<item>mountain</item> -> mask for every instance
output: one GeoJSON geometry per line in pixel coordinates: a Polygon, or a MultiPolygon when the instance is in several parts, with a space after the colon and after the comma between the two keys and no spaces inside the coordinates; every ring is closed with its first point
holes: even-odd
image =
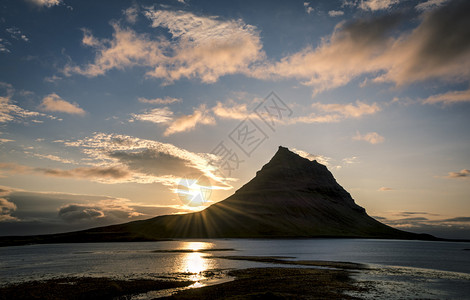
{"type": "Polygon", "coordinates": [[[412,239],[437,239],[429,235],[421,235],[398,230],[381,223],[369,216],[363,208],[356,204],[350,194],[339,184],[325,166],[315,161],[310,161],[280,146],[273,158],[257,172],[255,177],[226,199],[210,206],[203,211],[182,215],[173,215],[161,216],[150,219],[70,233],[30,237],[32,243],[106,241],[127,241],[156,240],[176,238],[289,238],[312,237],[338,237],[412,239]]]}

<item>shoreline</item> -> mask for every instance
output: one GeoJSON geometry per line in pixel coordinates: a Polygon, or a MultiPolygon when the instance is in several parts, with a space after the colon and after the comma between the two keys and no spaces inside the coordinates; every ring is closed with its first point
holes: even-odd
{"type": "Polygon", "coordinates": [[[214,269],[196,273],[172,273],[146,278],[78,277],[66,276],[43,280],[32,280],[0,286],[0,299],[45,299],[49,300],[64,299],[115,299],[122,300],[171,299],[290,299],[410,299],[422,298],[431,299],[460,299],[470,291],[470,274],[417,268],[354,263],[350,262],[307,260],[292,260],[292,257],[272,256],[221,256],[209,255],[205,259],[241,260],[271,264],[273,267],[256,267],[233,269],[214,269]],[[450,284],[455,292],[448,293],[450,284]]]}
{"type": "Polygon", "coordinates": [[[134,278],[129,280],[106,277],[63,277],[45,280],[39,280],[27,281],[0,286],[0,300],[7,299],[42,299],[53,300],[66,298],[71,299],[187,299],[195,298],[202,299],[223,299],[228,297],[255,298],[263,297],[276,298],[293,298],[300,299],[314,296],[319,298],[342,299],[358,299],[348,295],[344,292],[353,292],[360,293],[366,290],[362,287],[357,287],[352,276],[355,271],[363,269],[363,265],[351,263],[309,261],[297,262],[285,261],[278,257],[217,257],[209,256],[205,259],[212,259],[216,258],[269,262],[279,266],[257,268],[237,269],[228,271],[220,270],[207,270],[204,274],[205,280],[192,281],[185,278],[185,274],[176,273],[171,276],[163,276],[154,279],[142,278],[134,278]],[[288,267],[279,267],[280,264],[293,264],[288,267]]]}

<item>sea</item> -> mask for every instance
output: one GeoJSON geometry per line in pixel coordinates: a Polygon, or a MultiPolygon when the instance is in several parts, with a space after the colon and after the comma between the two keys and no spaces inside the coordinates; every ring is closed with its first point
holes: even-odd
{"type": "MultiPolygon", "coordinates": [[[[294,267],[288,265],[224,259],[220,256],[274,256],[289,260],[312,260],[352,262],[366,264],[370,269],[354,272],[353,277],[359,286],[367,287],[369,291],[350,295],[366,299],[470,299],[470,243],[462,242],[416,241],[365,239],[186,239],[172,241],[119,243],[84,243],[35,245],[4,247],[0,248],[0,285],[36,280],[43,280],[64,277],[108,277],[122,279],[145,278],[175,278],[194,280],[193,288],[234,280],[226,274],[229,270],[259,267],[294,267]]],[[[170,295],[178,290],[167,290],[132,296],[130,299],[150,299],[170,295]]]]}

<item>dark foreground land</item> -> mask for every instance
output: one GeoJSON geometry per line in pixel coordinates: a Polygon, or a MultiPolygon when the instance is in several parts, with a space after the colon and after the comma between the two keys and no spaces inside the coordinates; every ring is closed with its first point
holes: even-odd
{"type": "MultiPolygon", "coordinates": [[[[357,286],[351,276],[355,269],[363,269],[362,265],[350,263],[322,262],[315,262],[311,261],[309,265],[319,267],[334,268],[336,269],[317,269],[293,267],[289,268],[254,268],[232,271],[227,274],[234,277],[234,281],[198,288],[184,289],[195,282],[178,280],[152,280],[146,279],[120,280],[108,278],[64,278],[41,281],[35,281],[0,287],[0,299],[119,299],[130,299],[132,295],[142,294],[151,291],[168,290],[181,290],[165,299],[357,299],[344,293],[347,292],[361,292],[362,288],[357,286]]],[[[238,259],[279,263],[285,262],[282,258],[270,257],[259,258],[253,257],[223,257],[229,259],[238,259]]],[[[304,265],[308,262],[300,262],[295,264],[304,265]]]]}
{"type": "Polygon", "coordinates": [[[232,271],[230,275],[235,276],[236,280],[226,283],[194,289],[185,290],[163,299],[358,299],[347,295],[343,292],[350,291],[358,291],[361,289],[354,285],[354,281],[350,277],[348,271],[340,270],[328,270],[297,268],[254,268],[250,269],[232,271]]]}
{"type": "Polygon", "coordinates": [[[81,277],[79,278],[71,277],[54,279],[42,281],[32,281],[0,287],[0,300],[25,299],[38,299],[57,300],[68,299],[72,300],[79,299],[127,299],[126,295],[139,294],[151,291],[174,288],[185,287],[194,283],[190,281],[179,281],[157,280],[144,279],[124,280],[120,280],[108,278],[81,277]]]}

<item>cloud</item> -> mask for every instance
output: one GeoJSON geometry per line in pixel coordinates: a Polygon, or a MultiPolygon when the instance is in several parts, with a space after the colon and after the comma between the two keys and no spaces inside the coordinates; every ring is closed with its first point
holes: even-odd
{"type": "Polygon", "coordinates": [[[382,216],[380,218],[381,222],[393,227],[418,233],[425,233],[432,234],[439,237],[456,238],[463,238],[467,239],[470,232],[470,217],[456,217],[448,218],[436,217],[440,215],[424,212],[396,212],[394,213],[385,213],[386,217],[382,216]]]}
{"type": "Polygon", "coordinates": [[[128,23],[134,24],[137,22],[139,11],[139,7],[137,4],[133,4],[133,5],[123,11],[123,13],[128,23]]]}
{"type": "Polygon", "coordinates": [[[39,7],[44,7],[49,8],[54,6],[61,5],[62,4],[62,0],[25,0],[39,7]]]}
{"type": "Polygon", "coordinates": [[[218,117],[225,119],[243,120],[249,117],[252,118],[259,118],[253,111],[248,109],[248,105],[245,103],[239,104],[232,101],[228,101],[227,103],[223,103],[219,102],[212,108],[213,113],[218,117]]]}
{"type": "MultiPolygon", "coordinates": [[[[284,57],[277,62],[267,62],[252,68],[251,76],[265,80],[294,78],[300,80],[303,84],[314,87],[313,95],[348,84],[352,80],[361,76],[370,76],[370,83],[393,83],[400,86],[422,81],[436,79],[442,82],[468,82],[470,77],[470,39],[466,38],[470,35],[470,19],[466,13],[470,8],[470,1],[455,0],[429,11],[423,12],[419,17],[420,22],[414,29],[398,31],[408,18],[400,12],[383,14],[366,18],[360,18],[338,24],[331,35],[324,38],[316,48],[309,46],[295,53],[284,57]]],[[[373,10],[391,6],[397,1],[361,1],[363,7],[373,10]]]]}
{"type": "Polygon", "coordinates": [[[16,140],[14,140],[8,139],[0,138],[0,144],[3,143],[12,142],[16,140]]]}
{"type": "Polygon", "coordinates": [[[210,114],[210,112],[206,109],[205,105],[201,105],[195,109],[191,115],[184,115],[177,118],[173,120],[166,130],[165,129],[164,135],[167,136],[171,135],[175,133],[188,131],[194,129],[197,124],[202,124],[211,125],[215,124],[214,118],[210,114]]]}
{"type": "Polygon", "coordinates": [[[115,166],[111,167],[82,167],[66,170],[59,169],[41,168],[35,168],[31,171],[41,173],[48,176],[81,179],[86,179],[93,180],[104,183],[109,183],[126,182],[131,176],[131,172],[125,168],[115,166]]]}
{"type": "Polygon", "coordinates": [[[387,66],[385,74],[375,79],[378,81],[391,81],[401,85],[429,79],[440,79],[446,81],[468,81],[470,73],[470,40],[466,38],[470,33],[470,20],[466,13],[470,8],[470,2],[457,0],[427,12],[423,12],[422,21],[410,34],[404,34],[394,42],[394,44],[382,57],[383,64],[387,66]]]}
{"type": "Polygon", "coordinates": [[[310,2],[304,2],[303,4],[306,12],[308,13],[306,14],[311,14],[314,10],[315,9],[310,6],[310,2]]]}
{"type": "MultiPolygon", "coordinates": [[[[54,155],[50,154],[46,155],[40,154],[35,154],[33,155],[42,159],[48,159],[50,160],[59,162],[69,164],[75,164],[77,163],[71,160],[67,159],[54,155]]],[[[40,141],[41,141],[41,139],[37,139],[40,141]]]]}
{"type": "Polygon", "coordinates": [[[441,103],[445,105],[448,105],[457,103],[461,103],[470,102],[470,88],[469,90],[459,91],[452,91],[436,95],[431,96],[422,101],[424,102],[422,103],[428,104],[432,104],[441,103]]]}
{"type": "Polygon", "coordinates": [[[95,207],[74,204],[70,204],[66,206],[59,209],[59,217],[69,222],[79,221],[84,220],[89,220],[95,218],[100,218],[104,217],[104,213],[100,210],[95,207]]]}
{"type": "Polygon", "coordinates": [[[470,223],[470,217],[454,217],[456,218],[452,218],[443,220],[445,222],[459,222],[470,223]]]}
{"type": "Polygon", "coordinates": [[[367,104],[358,100],[355,105],[353,103],[343,104],[323,104],[318,102],[312,104],[312,107],[320,111],[330,113],[336,113],[346,118],[359,118],[365,115],[374,114],[380,111],[380,107],[375,103],[371,104],[367,104]]]}
{"type": "Polygon", "coordinates": [[[468,169],[462,169],[461,171],[457,172],[449,172],[446,178],[455,179],[466,179],[470,178],[470,170],[468,169]]]}
{"type": "Polygon", "coordinates": [[[169,104],[182,102],[182,99],[180,98],[167,97],[163,98],[158,98],[150,99],[142,97],[140,97],[139,96],[138,101],[142,103],[153,104],[160,104],[164,105],[169,104]]]}
{"type": "Polygon", "coordinates": [[[93,36],[89,30],[84,29],[82,43],[87,46],[93,48],[96,52],[95,58],[93,62],[81,67],[72,65],[66,65],[63,71],[66,76],[70,76],[71,74],[75,73],[90,77],[94,77],[105,74],[108,70],[117,69],[121,70],[136,66],[153,66],[158,65],[164,61],[166,57],[163,52],[169,45],[168,41],[160,40],[155,41],[151,40],[149,36],[144,34],[139,34],[128,28],[122,28],[116,23],[111,23],[114,30],[112,39],[107,39],[99,40],[93,36]]]}
{"type": "Polygon", "coordinates": [[[48,111],[68,113],[69,114],[84,115],[85,113],[86,112],[75,103],[70,103],[62,99],[61,97],[54,93],[53,93],[44,97],[39,107],[43,110],[48,111]]]}
{"type": "Polygon", "coordinates": [[[9,33],[11,37],[12,38],[16,40],[21,40],[28,43],[29,39],[26,35],[23,34],[19,28],[15,27],[9,27],[11,28],[7,28],[5,31],[9,33]]]}
{"type": "Polygon", "coordinates": [[[205,154],[197,154],[175,146],[171,144],[122,135],[98,133],[91,137],[76,141],[70,142],[65,142],[66,146],[79,147],[92,160],[95,165],[101,166],[125,168],[131,174],[130,178],[126,178],[126,181],[140,183],[161,183],[168,186],[172,186],[177,183],[179,179],[189,174],[197,174],[206,176],[214,181],[214,188],[217,184],[222,188],[229,189],[232,187],[227,184],[223,178],[218,177],[213,174],[214,169],[210,164],[210,160],[216,160],[216,156],[205,154]]]}
{"type": "Polygon", "coordinates": [[[133,119],[133,120],[144,121],[150,122],[158,124],[163,123],[167,123],[173,120],[173,112],[167,107],[163,107],[165,108],[158,108],[152,109],[140,114],[133,114],[131,115],[133,119]]]}
{"type": "Polygon", "coordinates": [[[329,16],[332,17],[340,16],[344,15],[344,12],[343,11],[335,10],[330,10],[328,13],[329,16]]]}
{"type": "Polygon", "coordinates": [[[55,169],[49,168],[31,167],[15,163],[0,163],[0,170],[3,170],[13,174],[36,174],[57,177],[77,179],[83,179],[95,181],[103,183],[114,183],[129,182],[131,178],[131,172],[124,167],[113,166],[111,167],[82,167],[71,169],[55,169]]]}
{"type": "Polygon", "coordinates": [[[152,22],[152,27],[162,27],[167,29],[172,36],[173,48],[173,55],[170,59],[172,63],[164,68],[157,66],[149,75],[159,78],[163,78],[170,81],[177,80],[183,77],[189,78],[198,77],[204,82],[215,82],[220,76],[237,73],[246,73],[250,64],[264,58],[264,54],[261,50],[262,46],[260,38],[255,26],[247,25],[241,20],[220,20],[215,17],[198,16],[188,12],[180,11],[170,11],[150,9],[144,13],[152,22]]]}
{"type": "Polygon", "coordinates": [[[25,120],[25,119],[37,117],[46,117],[50,119],[56,119],[55,117],[45,114],[37,112],[24,109],[12,103],[10,95],[5,97],[0,96],[0,123],[5,123],[14,121],[15,122],[20,122],[25,120]]]}
{"type": "Polygon", "coordinates": [[[342,162],[347,165],[352,164],[358,163],[359,161],[358,162],[358,157],[354,156],[352,157],[350,157],[342,159],[342,162]]]}
{"type": "Polygon", "coordinates": [[[22,235],[41,234],[81,230],[93,227],[115,224],[137,220],[146,219],[160,215],[189,212],[179,205],[143,205],[124,198],[117,198],[108,196],[51,192],[41,192],[20,190],[7,187],[0,187],[0,235],[22,235]]]}
{"type": "Polygon", "coordinates": [[[1,38],[0,39],[0,52],[6,53],[10,53],[11,52],[8,48],[11,44],[10,42],[1,38]]]}
{"type": "Polygon", "coordinates": [[[72,203],[61,206],[58,211],[58,216],[66,222],[88,222],[95,220],[104,219],[106,223],[124,222],[134,220],[138,217],[145,216],[149,217],[147,214],[136,211],[136,205],[125,199],[114,199],[109,199],[101,200],[95,203],[72,203]]]}
{"type": "Polygon", "coordinates": [[[0,198],[0,222],[7,221],[13,221],[17,220],[17,218],[12,216],[11,214],[15,212],[17,208],[15,204],[11,202],[4,198],[0,198]]]}
{"type": "Polygon", "coordinates": [[[347,84],[351,79],[366,73],[376,73],[387,67],[377,58],[392,46],[394,40],[388,34],[399,24],[401,17],[396,15],[385,16],[367,19],[358,19],[348,22],[339,23],[330,37],[324,38],[318,48],[307,47],[298,52],[283,58],[278,62],[261,66],[254,70],[253,76],[266,79],[275,78],[298,78],[304,85],[314,86],[314,94],[347,84]]]}
{"type": "Polygon", "coordinates": [[[395,189],[388,187],[383,187],[379,188],[379,191],[392,191],[395,189]]]}
{"type": "Polygon", "coordinates": [[[326,166],[330,166],[330,162],[332,159],[332,158],[321,155],[316,155],[309,153],[305,151],[294,148],[290,149],[295,153],[302,157],[303,157],[312,161],[315,160],[320,163],[326,166]]]}
{"type": "Polygon", "coordinates": [[[385,10],[400,2],[400,0],[360,0],[362,1],[358,2],[358,7],[363,10],[377,11],[378,10],[385,10]]]}
{"type": "Polygon", "coordinates": [[[371,144],[376,144],[381,143],[385,141],[385,138],[377,133],[378,132],[370,132],[363,135],[361,135],[358,131],[355,136],[351,139],[359,141],[365,141],[371,144]]]}
{"type": "Polygon", "coordinates": [[[449,1],[450,0],[427,0],[429,1],[425,1],[416,5],[415,8],[420,11],[426,11],[440,6],[449,1]]]}
{"type": "Polygon", "coordinates": [[[96,52],[95,61],[83,67],[68,65],[63,69],[66,76],[76,73],[91,77],[102,75],[112,69],[123,69],[138,66],[152,69],[147,72],[147,76],[164,79],[167,84],[182,78],[199,78],[204,82],[211,83],[216,81],[220,76],[238,73],[248,73],[250,64],[264,58],[260,37],[255,27],[246,24],[240,20],[221,20],[215,17],[198,16],[189,12],[179,11],[157,10],[153,8],[147,8],[143,13],[152,23],[152,27],[167,29],[171,36],[171,40],[161,36],[156,39],[152,39],[147,35],[139,34],[128,28],[122,28],[116,23],[112,24],[114,31],[112,39],[97,40],[88,30],[84,30],[83,44],[92,47],[96,52]]]}

